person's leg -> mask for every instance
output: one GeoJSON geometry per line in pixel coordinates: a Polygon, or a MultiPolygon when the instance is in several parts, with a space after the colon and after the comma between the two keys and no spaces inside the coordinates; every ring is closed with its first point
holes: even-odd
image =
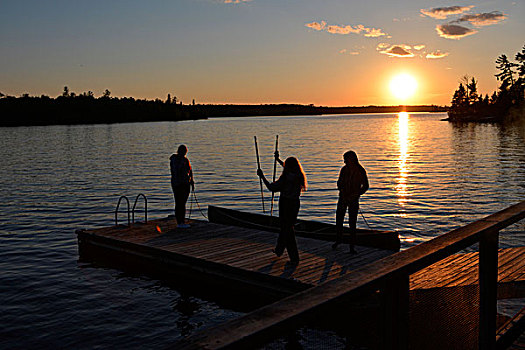
{"type": "Polygon", "coordinates": [[[174,211],[177,222],[179,222],[178,213],[180,210],[180,186],[174,185],[173,181],[171,184],[173,193],[174,201],[174,211]]]}
{"type": "Polygon", "coordinates": [[[280,257],[283,253],[286,246],[287,225],[286,218],[286,205],[284,202],[284,198],[279,198],[279,216],[280,230],[278,238],[275,249],[273,250],[276,255],[280,257]]]}
{"type": "Polygon", "coordinates": [[[350,250],[351,254],[356,252],[354,246],[355,246],[356,238],[356,229],[357,219],[359,208],[359,201],[357,198],[356,200],[350,203],[349,204],[349,217],[350,239],[350,250]]]}
{"type": "Polygon", "coordinates": [[[336,249],[339,244],[342,243],[343,226],[344,220],[345,214],[346,216],[347,205],[343,199],[339,197],[337,204],[336,213],[336,240],[334,244],[332,246],[333,249],[336,249]]]}
{"type": "Polygon", "coordinates": [[[300,200],[291,200],[289,204],[289,211],[287,214],[288,220],[287,218],[288,224],[288,232],[286,236],[286,249],[288,253],[291,263],[299,263],[299,256],[295,234],[295,228],[294,228],[297,218],[300,206],[300,200]]]}
{"type": "Polygon", "coordinates": [[[189,194],[189,185],[184,185],[180,186],[176,186],[174,190],[175,194],[175,214],[178,226],[185,223],[186,208],[186,204],[189,194]]]}

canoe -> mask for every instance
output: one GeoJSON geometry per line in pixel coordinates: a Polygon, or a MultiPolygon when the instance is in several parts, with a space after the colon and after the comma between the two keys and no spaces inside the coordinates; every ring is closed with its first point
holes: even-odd
{"type": "MultiPolygon", "coordinates": [[[[208,221],[215,223],[251,228],[274,232],[279,232],[279,217],[240,211],[211,205],[208,208],[208,221]]],[[[396,251],[400,251],[400,241],[398,232],[392,231],[365,229],[358,228],[356,232],[356,245],[396,251]]],[[[336,225],[322,222],[298,219],[294,229],[297,236],[311,238],[328,241],[335,241],[336,237],[336,225]]],[[[348,243],[349,239],[349,229],[346,225],[343,229],[343,243],[348,243]]]]}

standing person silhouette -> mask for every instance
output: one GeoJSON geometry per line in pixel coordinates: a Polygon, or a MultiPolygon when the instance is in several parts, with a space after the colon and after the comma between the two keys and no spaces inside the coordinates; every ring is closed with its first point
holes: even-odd
{"type": "Polygon", "coordinates": [[[337,235],[336,242],[331,246],[335,250],[342,241],[343,224],[347,209],[349,216],[350,238],[350,253],[356,254],[354,246],[356,238],[356,226],[359,207],[359,197],[369,189],[369,184],[367,174],[365,170],[359,162],[355,151],[349,151],[343,154],[343,159],[345,164],[341,169],[337,183],[337,187],[339,191],[339,197],[336,212],[336,223],[337,235]]]}
{"type": "Polygon", "coordinates": [[[187,147],[181,144],[178,148],[177,153],[170,156],[171,184],[175,201],[175,215],[178,228],[189,228],[190,226],[185,223],[186,203],[190,193],[190,186],[194,191],[194,183],[192,170],[190,162],[186,157],[187,151],[187,147]]]}
{"type": "Polygon", "coordinates": [[[288,157],[284,163],[279,157],[279,152],[275,151],[275,158],[283,167],[283,172],[277,181],[270,183],[265,177],[261,169],[257,169],[257,174],[263,181],[268,189],[273,192],[280,192],[279,207],[280,231],[276,246],[272,251],[280,258],[286,248],[291,264],[296,265],[299,263],[299,257],[295,235],[294,226],[296,222],[300,206],[300,195],[307,187],[307,181],[306,176],[298,160],[294,157],[288,157]]]}

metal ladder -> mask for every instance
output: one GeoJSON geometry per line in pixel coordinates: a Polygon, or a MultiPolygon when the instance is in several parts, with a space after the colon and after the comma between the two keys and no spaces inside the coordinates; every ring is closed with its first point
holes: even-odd
{"type": "Polygon", "coordinates": [[[139,199],[141,196],[144,200],[144,204],[145,218],[144,223],[147,223],[148,210],[147,203],[148,203],[147,198],[143,193],[139,193],[136,197],[132,208],[130,212],[130,202],[127,196],[121,196],[119,199],[114,213],[115,217],[115,226],[118,226],[118,214],[120,205],[123,199],[124,200],[125,200],[127,204],[127,216],[128,222],[127,226],[131,226],[130,225],[135,223],[135,210],[139,199]],[[131,220],[130,217],[130,213],[131,215],[131,220]]]}

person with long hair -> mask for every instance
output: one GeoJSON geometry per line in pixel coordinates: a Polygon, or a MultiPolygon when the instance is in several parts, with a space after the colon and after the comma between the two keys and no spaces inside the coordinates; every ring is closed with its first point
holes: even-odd
{"type": "Polygon", "coordinates": [[[190,226],[185,223],[186,205],[190,192],[190,185],[194,190],[194,183],[192,169],[190,162],[186,156],[188,150],[185,145],[180,145],[178,148],[177,153],[170,156],[171,184],[174,196],[175,204],[175,215],[178,228],[189,228],[190,226]]]}
{"type": "Polygon", "coordinates": [[[257,174],[263,181],[268,189],[273,192],[280,192],[279,205],[280,232],[275,249],[271,250],[280,258],[286,248],[291,264],[297,265],[299,262],[299,255],[296,242],[294,226],[296,222],[300,206],[300,194],[307,189],[307,181],[306,176],[297,158],[293,157],[289,157],[283,162],[279,157],[279,152],[275,152],[275,158],[283,167],[283,172],[277,181],[271,183],[266,179],[262,170],[258,168],[257,174]]]}
{"type": "Polygon", "coordinates": [[[337,187],[339,191],[339,198],[337,203],[336,216],[336,223],[337,237],[335,243],[331,246],[335,250],[342,241],[343,224],[346,213],[348,210],[349,216],[350,240],[350,253],[356,254],[354,246],[356,238],[356,227],[359,208],[359,199],[369,188],[369,184],[367,174],[365,170],[359,162],[355,151],[349,151],[343,154],[343,159],[345,164],[341,169],[337,183],[337,187]]]}

